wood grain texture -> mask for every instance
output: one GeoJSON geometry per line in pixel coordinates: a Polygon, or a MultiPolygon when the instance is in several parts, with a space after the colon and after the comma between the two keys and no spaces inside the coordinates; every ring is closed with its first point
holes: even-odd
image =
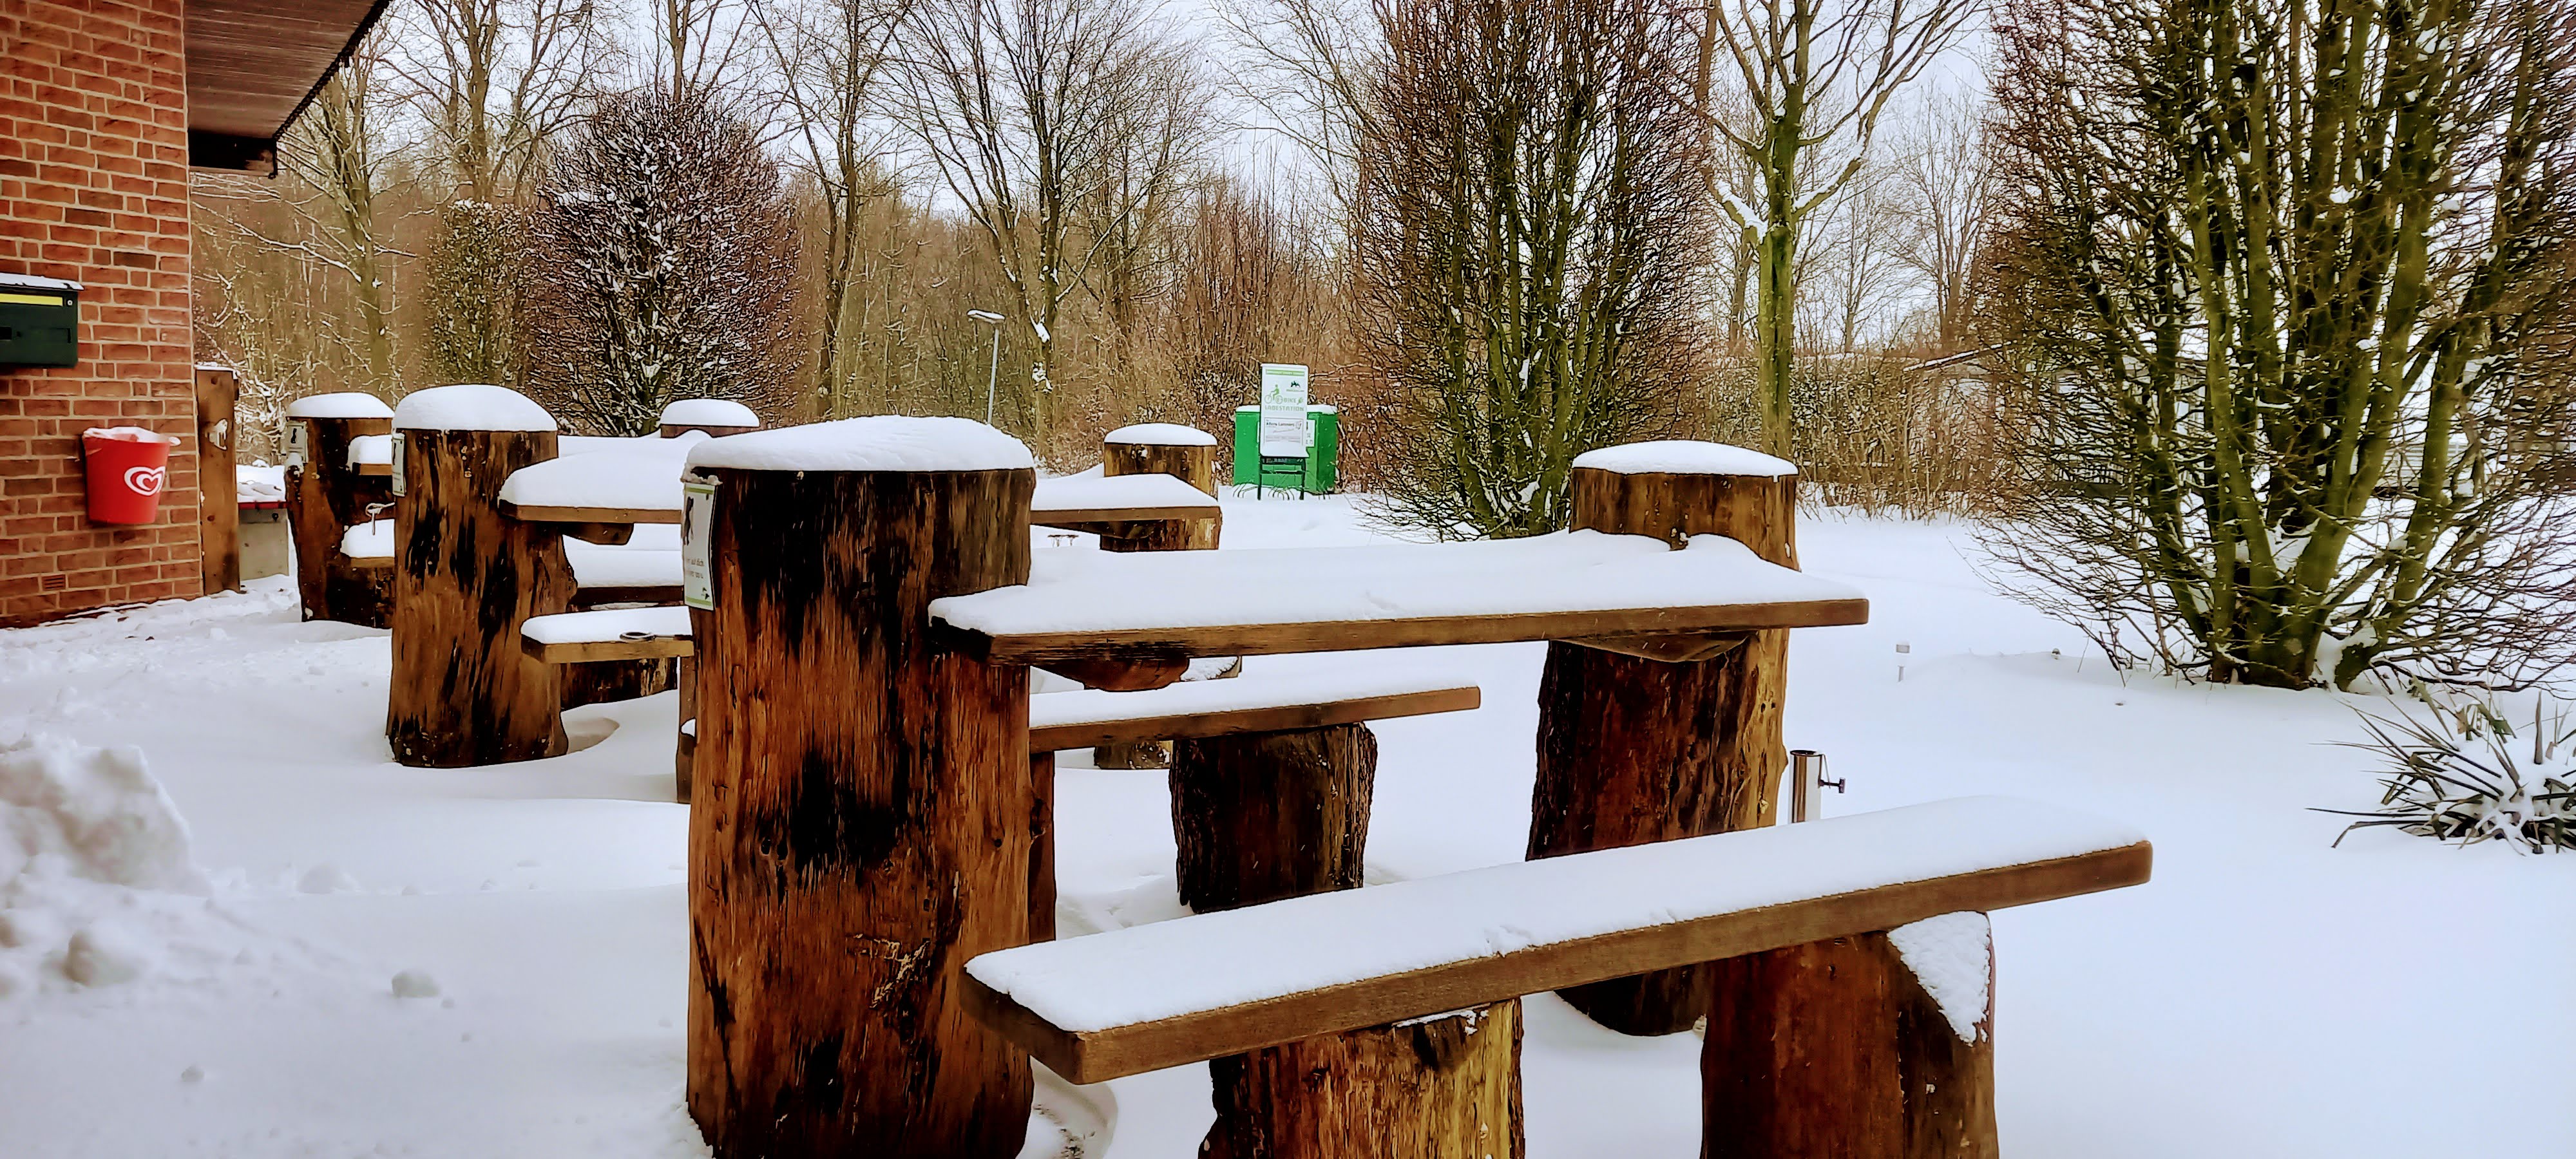
{"type": "Polygon", "coordinates": [[[1360,886],[1377,761],[1377,740],[1363,723],[1284,731],[1182,739],[1177,742],[1169,779],[1179,893],[1183,905],[1202,913],[1360,886]]]}
{"type": "Polygon", "coordinates": [[[1511,999],[1449,1016],[1330,1035],[1210,1061],[1218,1118],[1199,1150],[1200,1159],[1516,1159],[1525,1152],[1518,1070],[1521,1041],[1520,1001],[1511,999]]]}
{"type": "Polygon", "coordinates": [[[348,444],[358,436],[390,434],[390,417],[366,418],[294,418],[285,421],[303,424],[307,431],[308,461],[286,470],[286,508],[291,534],[303,620],[335,620],[379,628],[391,626],[391,559],[359,560],[345,555],[340,548],[347,528],[373,520],[371,506],[393,504],[389,474],[363,475],[348,466],[348,444]]]}
{"type": "Polygon", "coordinates": [[[666,656],[571,664],[562,668],[562,707],[568,709],[586,705],[634,700],[671,690],[676,684],[676,659],[666,656]]]}
{"type": "MultiPolygon", "coordinates": [[[[1200,445],[1103,442],[1103,474],[1112,477],[1143,474],[1164,474],[1176,477],[1214,498],[1217,492],[1213,445],[1200,445]]],[[[1127,533],[1104,533],[1102,549],[1118,551],[1173,550],[1178,549],[1207,550],[1219,547],[1222,518],[1220,511],[1207,510],[1191,517],[1127,533]]]]}
{"type": "MultiPolygon", "coordinates": [[[[610,525],[660,524],[677,525],[682,520],[679,508],[633,508],[504,504],[504,509],[514,517],[534,522],[610,525]]],[[[570,529],[558,528],[564,533],[586,539],[590,538],[570,529]]]]}
{"type": "Polygon", "coordinates": [[[388,741],[398,762],[419,767],[470,767],[562,755],[567,745],[560,718],[561,669],[525,655],[520,631],[528,617],[566,611],[575,587],[560,536],[501,513],[496,492],[512,471],[555,457],[558,436],[551,432],[424,431],[407,431],[403,443],[409,492],[396,508],[388,741]]]}
{"type": "Polygon", "coordinates": [[[523,650],[530,658],[551,664],[570,664],[686,657],[695,654],[692,638],[654,636],[631,640],[589,641],[545,643],[523,639],[523,650]]]}
{"type": "Polygon", "coordinates": [[[1202,738],[1296,730],[1474,709],[1481,706],[1481,689],[1473,685],[1379,696],[1356,697],[1299,705],[1277,705],[1128,719],[1073,723],[1031,728],[1031,750],[1048,752],[1150,739],[1202,738]]]}
{"type": "Polygon", "coordinates": [[[2141,884],[2152,872],[2152,847],[2144,842],[2112,850],[2019,864],[1618,931],[1595,938],[1529,947],[1092,1033],[1063,1032],[1005,996],[967,978],[967,1001],[981,1021],[1001,1031],[1071,1082],[1095,1082],[1313,1037],[1493,1003],[1506,998],[1897,927],[1929,917],[1968,910],[1988,911],[2141,884]]]}
{"type": "Polygon", "coordinates": [[[1027,671],[943,650],[924,629],[930,599],[1026,581],[1029,565],[1026,508],[1034,481],[1030,470],[944,473],[770,472],[718,469],[710,542],[714,610],[697,612],[697,735],[690,806],[688,1108],[718,1156],[733,1159],[866,1155],[883,1159],[1012,1159],[1026,1130],[1032,1082],[1024,1053],[972,1023],[956,999],[962,964],[973,955],[1030,941],[1040,813],[1026,738],[1027,671]]]}
{"type": "Polygon", "coordinates": [[[1705,1159],[1997,1159],[1999,1152],[1994,1106],[1992,947],[1988,947],[1988,1000],[1973,1043],[1962,1040],[1884,933],[1864,933],[1728,959],[1707,966],[1722,995],[1761,995],[1764,1001],[1718,1001],[1710,1012],[1702,1059],[1705,1159]]]}
{"type": "MultiPolygon", "coordinates": [[[[1710,659],[1661,660],[1565,642],[1551,643],[1541,683],[1537,766],[1527,855],[1532,859],[1769,825],[1786,752],[1782,731],[1787,632],[1755,631],[1710,659]]],[[[1712,534],[1738,539],[1768,562],[1794,568],[1795,477],[1629,474],[1578,468],[1571,477],[1575,528],[1655,536],[1680,547],[1693,535],[1712,534]]],[[[1632,1035],[1664,1035],[1688,1029],[1707,1012],[1707,988],[1696,966],[1569,989],[1561,996],[1600,1025],[1632,1035]]]]}
{"type": "MultiPolygon", "coordinates": [[[[674,765],[676,803],[687,804],[691,801],[696,732],[693,726],[697,716],[697,693],[696,662],[693,656],[676,657],[678,702],[674,765]]],[[[693,612],[693,618],[704,612],[693,612]]]]}
{"type": "Polygon", "coordinates": [[[232,370],[201,366],[194,371],[196,432],[198,459],[201,578],[203,595],[242,589],[241,545],[235,446],[238,381],[232,370]]]}

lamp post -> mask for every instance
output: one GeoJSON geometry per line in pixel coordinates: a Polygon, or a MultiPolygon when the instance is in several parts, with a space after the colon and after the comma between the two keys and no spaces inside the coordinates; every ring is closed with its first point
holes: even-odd
{"type": "Polygon", "coordinates": [[[1000,325],[1005,319],[1004,314],[978,309],[969,311],[968,315],[971,319],[991,325],[993,329],[992,351],[988,368],[987,425],[992,425],[994,421],[997,384],[1000,325]]]}

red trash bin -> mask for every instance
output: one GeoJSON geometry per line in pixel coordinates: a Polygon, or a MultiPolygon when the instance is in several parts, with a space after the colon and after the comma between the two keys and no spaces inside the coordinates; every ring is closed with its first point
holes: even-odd
{"type": "Polygon", "coordinates": [[[156,520],[159,501],[166,484],[169,454],[180,440],[137,427],[93,428],[83,432],[89,515],[93,522],[108,524],[149,524],[156,520]]]}

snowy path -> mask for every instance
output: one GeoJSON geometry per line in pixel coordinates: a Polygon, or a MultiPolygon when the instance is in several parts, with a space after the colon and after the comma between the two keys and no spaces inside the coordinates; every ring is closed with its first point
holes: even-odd
{"type": "MultiPolygon", "coordinates": [[[[381,737],[386,659],[382,633],[295,621],[290,594],[274,579],[248,594],[0,635],[0,746],[26,733],[139,748],[190,824],[211,897],[134,893],[69,915],[137,928],[152,948],[143,979],[85,990],[43,971],[60,937],[0,946],[0,968],[47,980],[0,997],[0,1156],[683,1156],[704,1154],[682,1111],[682,811],[667,803],[671,696],[573,714],[589,748],[553,762],[473,771],[405,770],[386,762],[381,737]],[[399,970],[426,971],[440,995],[397,1000],[389,983],[399,970]]],[[[2576,1124],[2561,1045],[2576,1033],[2576,857],[2528,859],[2371,832],[2328,850],[2337,822],[2305,809],[2374,800],[2359,754],[2321,744],[2355,734],[2346,697],[2117,681],[2071,632],[1987,593],[1957,554],[1954,528],[1814,519],[1801,539],[1808,568],[1869,592],[1874,624],[1801,633],[1793,650],[1789,739],[1828,752],[1853,795],[1826,801],[1837,813],[1981,791],[2055,800],[2136,824],[2157,842],[2158,879],[2146,888],[1998,914],[2000,1107],[2006,1144],[2017,1157],[2560,1154],[2576,1124]]],[[[1379,881],[1517,859],[1524,841],[1540,645],[1382,652],[1369,662],[1481,682],[1483,710],[1385,722],[1369,875],[1379,881]]],[[[1531,1155],[1689,1158],[1697,1149],[1695,1040],[1621,1040],[1545,998],[1530,1001],[1525,1070],[1531,1155]]],[[[1065,768],[1058,815],[1067,933],[1176,913],[1162,775],[1065,768]]],[[[1185,1158],[1210,1117],[1201,1067],[1119,1080],[1115,1159],[1185,1158]]],[[[1372,542],[1339,500],[1227,502],[1226,542],[1240,546],[1372,542]]],[[[1279,671],[1326,669],[1347,658],[1285,655],[1251,661],[1279,671]]]]}

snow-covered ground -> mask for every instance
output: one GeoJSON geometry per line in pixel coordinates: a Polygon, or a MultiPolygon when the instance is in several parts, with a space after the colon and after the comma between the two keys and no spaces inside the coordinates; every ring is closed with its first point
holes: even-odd
{"type": "MultiPolygon", "coordinates": [[[[682,1109],[683,813],[667,799],[674,704],[669,696],[573,713],[580,751],[558,760],[462,772],[393,766],[381,740],[388,649],[382,632],[298,621],[284,579],[239,594],[0,635],[0,1063],[0,1156],[685,1156],[705,1153],[682,1109]]],[[[1996,914],[2000,1112],[2006,1145],[2020,1157],[2563,1155],[2576,1131],[2565,1053],[2576,1024],[2576,858],[2457,848],[2377,830],[2327,848],[2340,823],[2308,807],[2365,807],[2376,800],[2363,755],[2328,743],[2357,736],[2351,698],[2120,679],[2071,632],[1988,592],[1967,567],[1956,527],[1811,518],[1800,537],[1808,569],[1862,586],[1875,601],[1870,626],[1800,632],[1793,647],[1789,740],[1826,751],[1853,788],[1828,811],[1872,809],[1967,793],[2010,793],[2086,808],[2144,828],[2158,844],[2157,879],[2147,887],[1996,914]]],[[[1473,677],[1487,690],[1480,712],[1383,722],[1370,879],[1411,877],[1519,858],[1525,833],[1541,646],[1375,653],[1366,663],[1473,677]]],[[[1528,1001],[1525,1083],[1531,1155],[1689,1158],[1698,1148],[1695,1039],[1623,1040],[1541,996],[1528,1001]]],[[[1059,797],[1059,860],[1067,934],[1177,914],[1162,774],[1084,769],[1069,753],[1059,797]]],[[[1185,1158],[1210,1119],[1203,1067],[1116,1081],[1115,1159],[1185,1158]]],[[[1227,503],[1228,547],[1369,542],[1342,499],[1227,503]]],[[[1253,667],[1324,669],[1348,656],[1254,658],[1253,667]]]]}

